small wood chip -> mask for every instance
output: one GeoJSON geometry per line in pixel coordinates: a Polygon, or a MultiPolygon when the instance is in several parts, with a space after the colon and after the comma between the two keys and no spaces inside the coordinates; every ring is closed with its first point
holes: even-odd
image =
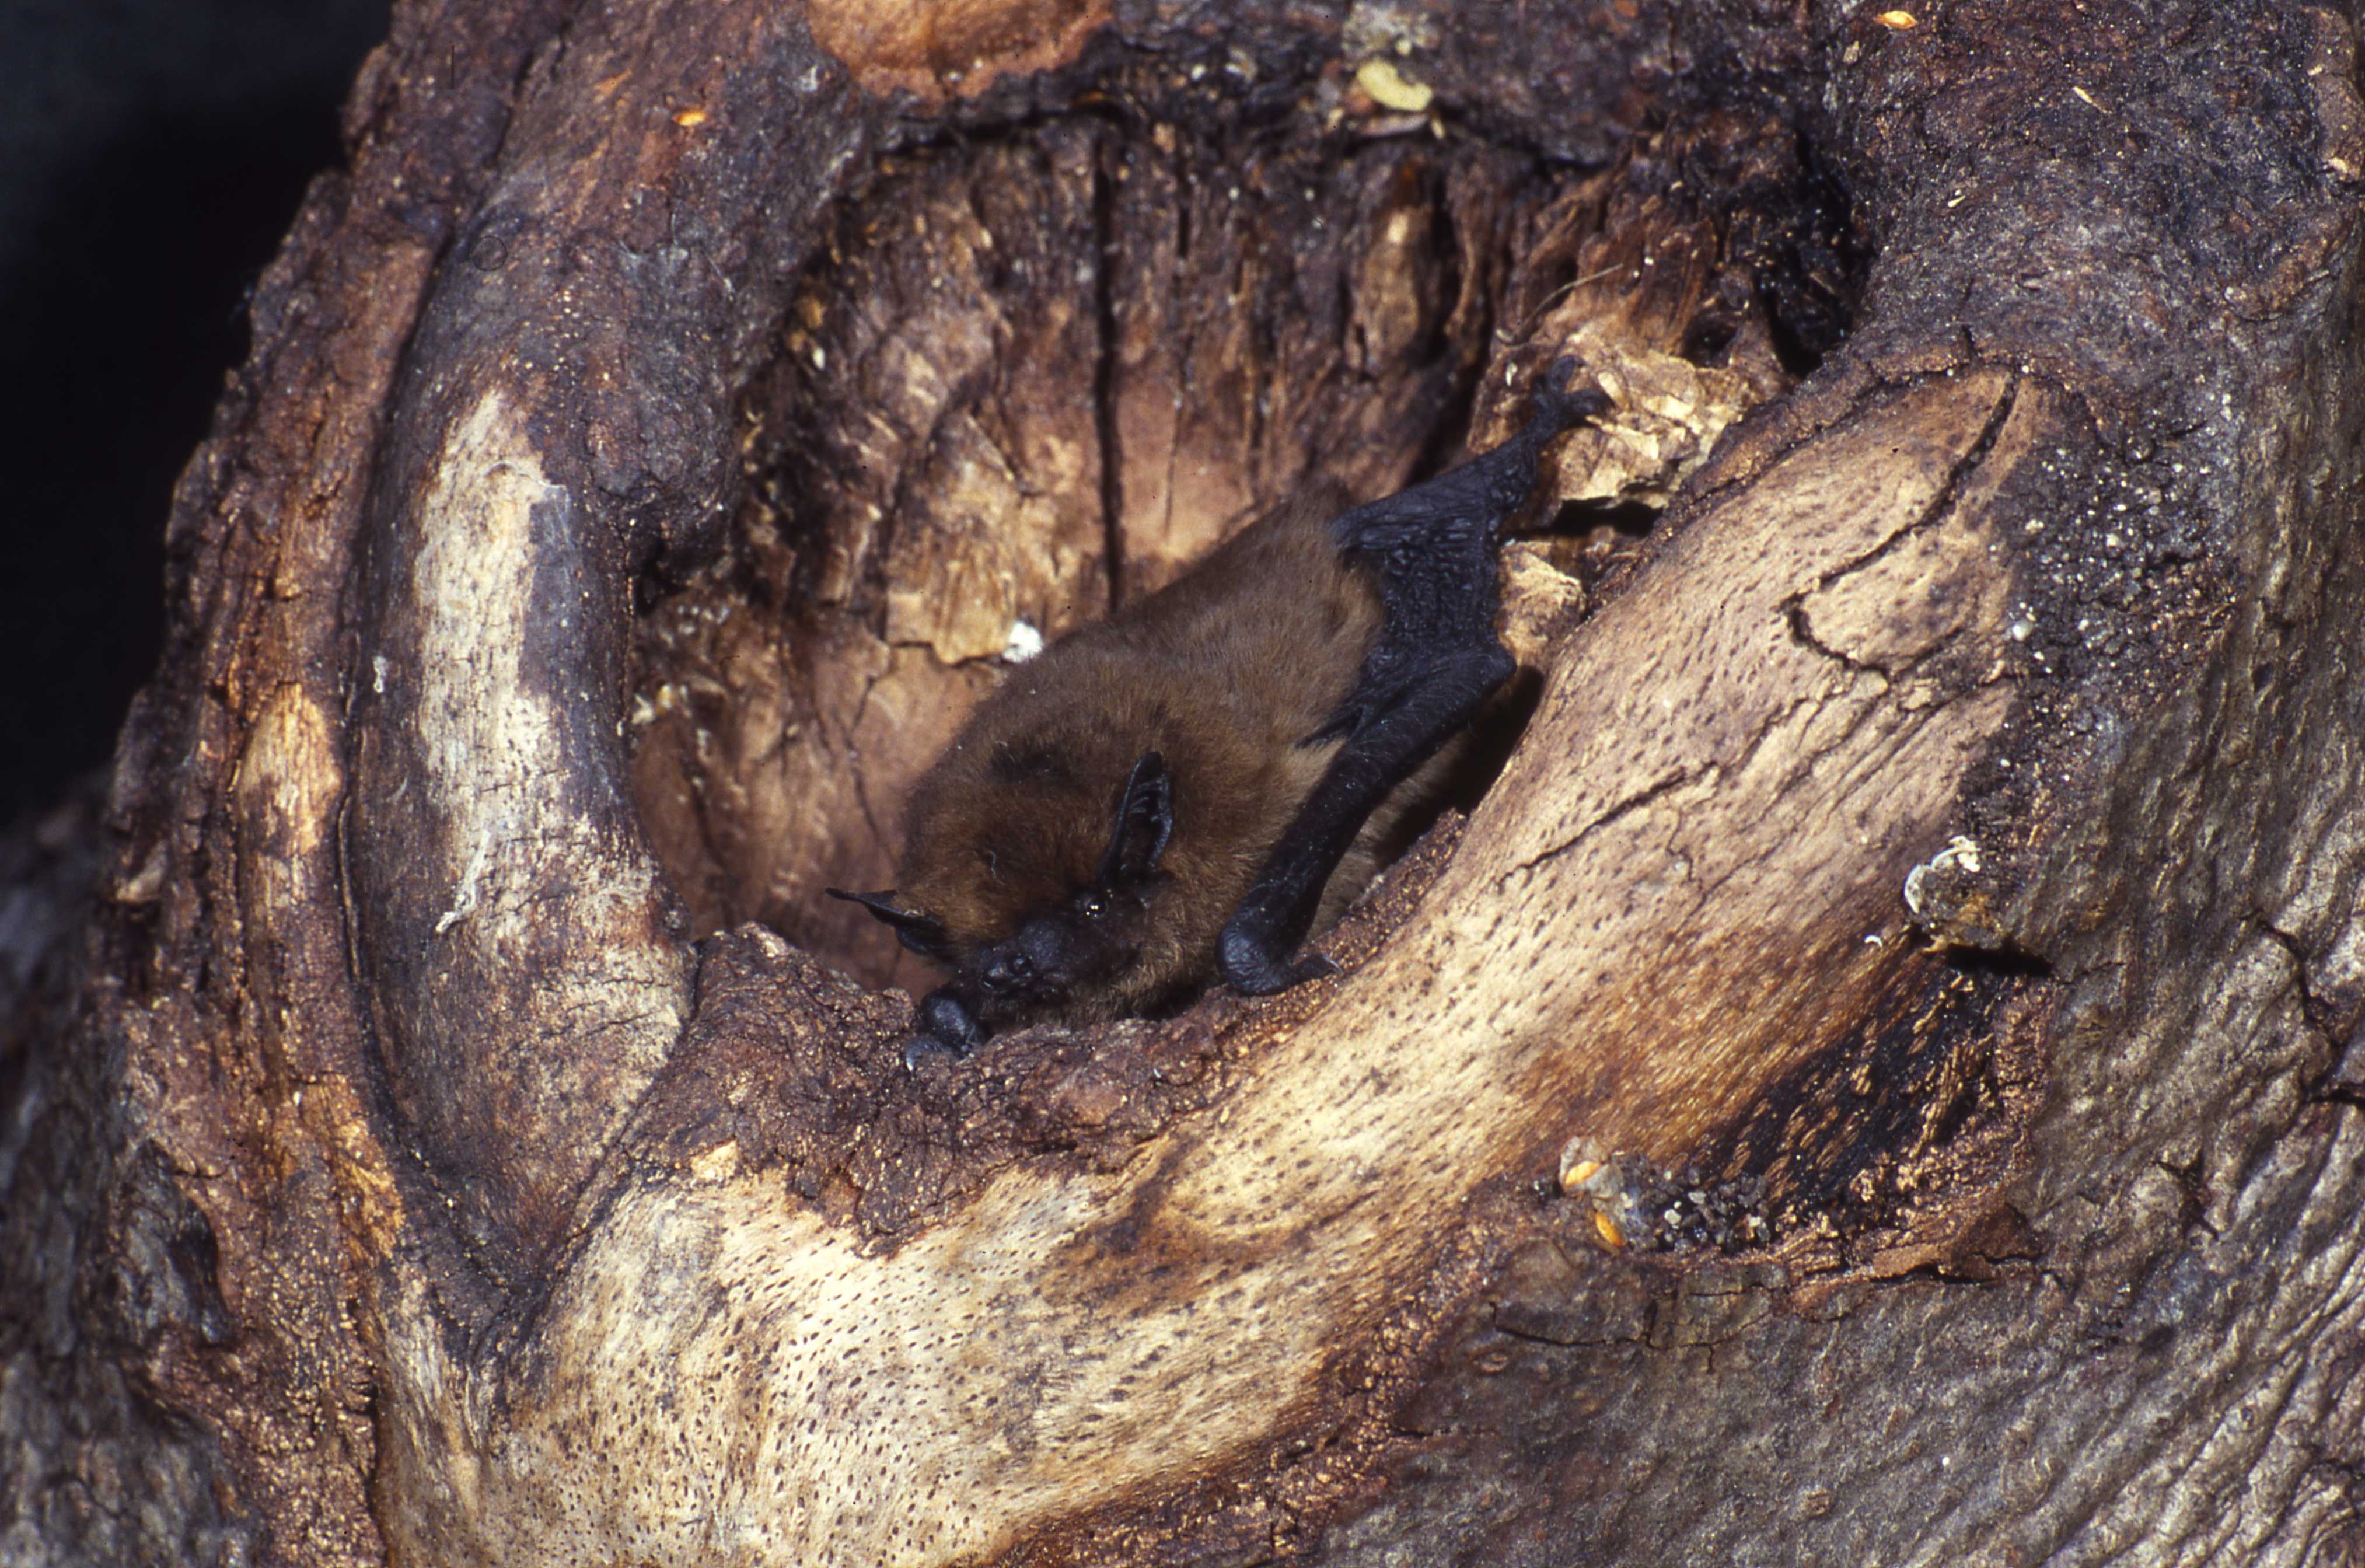
{"type": "Polygon", "coordinates": [[[1386,108],[1403,113],[1420,114],[1429,108],[1436,95],[1432,87],[1407,80],[1392,62],[1381,59],[1366,60],[1358,67],[1355,77],[1356,84],[1378,104],[1386,108]]]}

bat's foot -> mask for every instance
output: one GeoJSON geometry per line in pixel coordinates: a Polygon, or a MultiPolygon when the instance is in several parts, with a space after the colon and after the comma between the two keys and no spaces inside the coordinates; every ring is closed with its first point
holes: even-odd
{"type": "Polygon", "coordinates": [[[1249,931],[1237,919],[1221,933],[1218,945],[1218,968],[1224,980],[1244,994],[1261,995],[1276,993],[1304,982],[1337,972],[1337,965],[1317,954],[1292,964],[1286,949],[1278,948],[1249,931]]]}

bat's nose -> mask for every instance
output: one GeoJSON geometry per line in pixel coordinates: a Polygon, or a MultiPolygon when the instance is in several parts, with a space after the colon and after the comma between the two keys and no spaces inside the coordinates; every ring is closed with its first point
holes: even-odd
{"type": "Polygon", "coordinates": [[[1035,973],[1034,962],[1024,952],[997,956],[986,968],[980,978],[988,991],[997,994],[1004,994],[1026,986],[1033,980],[1035,973]]]}

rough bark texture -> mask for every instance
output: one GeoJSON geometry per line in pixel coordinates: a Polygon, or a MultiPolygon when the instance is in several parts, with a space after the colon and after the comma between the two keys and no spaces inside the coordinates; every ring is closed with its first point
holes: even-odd
{"type": "Polygon", "coordinates": [[[2,850],[0,1558],[12,1562],[2335,1562],[2365,1561],[2365,957],[2357,209],[2365,140],[2349,7],[2002,0],[1877,15],[1838,3],[1301,8],[622,0],[407,6],[354,93],[350,172],[321,180],[255,301],[255,345],[175,503],[171,644],[91,823],[62,814],[2,850]],[[1530,374],[1574,346],[1619,405],[1557,457],[1555,536],[1517,549],[1508,580],[1532,711],[1482,803],[1440,823],[1325,944],[1344,972],[1263,1003],[1217,994],[1171,1021],[1011,1036],[972,1061],[900,1067],[912,972],[819,887],[883,881],[902,790],[1019,644],[1147,589],[1312,473],[1377,493],[1498,434],[1530,374]]]}

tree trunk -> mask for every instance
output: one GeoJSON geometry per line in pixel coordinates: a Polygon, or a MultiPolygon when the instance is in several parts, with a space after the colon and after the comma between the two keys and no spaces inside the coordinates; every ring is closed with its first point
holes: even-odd
{"type": "Polygon", "coordinates": [[[351,173],[319,180],[253,304],[254,349],[175,498],[168,656],[130,718],[104,807],[11,846],[0,1164],[0,1558],[11,1563],[2345,1562],[2365,1561],[2365,976],[2358,201],[2365,149],[2349,6],[1969,0],[1878,14],[1834,0],[1194,8],[1079,0],[417,2],[353,93],[351,173]],[[1216,993],[1171,1020],[1013,1035],[968,1061],[900,1065],[915,972],[821,887],[886,882],[902,791],[1030,632],[1052,636],[1149,588],[1310,476],[1378,494],[1499,437],[1533,371],[1573,349],[1618,404],[1557,458],[1554,505],[1506,572],[1531,709],[1482,801],[1436,825],[1323,945],[1343,972],[1261,1002],[1216,993]]]}

